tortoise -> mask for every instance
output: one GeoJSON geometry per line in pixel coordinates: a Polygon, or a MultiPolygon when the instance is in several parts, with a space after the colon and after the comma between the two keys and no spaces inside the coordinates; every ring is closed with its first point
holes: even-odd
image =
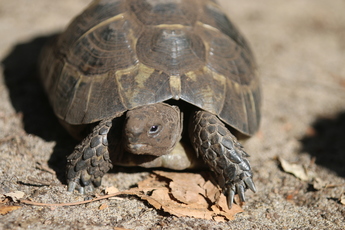
{"type": "Polygon", "coordinates": [[[115,165],[138,165],[146,167],[163,167],[180,170],[193,167],[200,163],[213,171],[218,184],[227,198],[230,208],[236,192],[241,200],[245,202],[245,189],[256,191],[247,154],[238,140],[252,136],[258,130],[260,119],[260,85],[255,60],[248,44],[239,31],[222,11],[220,6],[213,0],[99,0],[93,2],[78,16],[74,19],[65,31],[47,45],[41,53],[40,73],[42,82],[54,112],[66,129],[75,137],[84,138],[67,159],[67,167],[66,172],[69,192],[77,189],[81,193],[93,192],[96,187],[100,186],[103,175],[115,165]]]}

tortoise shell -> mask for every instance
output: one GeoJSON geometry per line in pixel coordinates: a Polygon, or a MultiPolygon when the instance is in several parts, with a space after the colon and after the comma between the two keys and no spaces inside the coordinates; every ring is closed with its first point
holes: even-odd
{"type": "Polygon", "coordinates": [[[107,118],[119,116],[126,111],[143,105],[156,103],[172,99],[184,101],[216,115],[224,122],[246,135],[252,135],[258,128],[260,117],[260,107],[261,101],[259,80],[256,73],[256,67],[252,52],[244,38],[215,2],[210,0],[100,0],[92,3],[84,12],[74,19],[65,32],[58,37],[50,47],[53,51],[45,54],[41,71],[44,86],[56,115],[69,124],[88,124],[107,118]]]}

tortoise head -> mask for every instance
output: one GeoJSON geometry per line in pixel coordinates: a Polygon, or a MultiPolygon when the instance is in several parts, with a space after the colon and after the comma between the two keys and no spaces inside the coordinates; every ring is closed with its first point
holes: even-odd
{"type": "Polygon", "coordinates": [[[182,124],[180,111],[178,107],[169,105],[164,103],[159,103],[155,104],[143,106],[134,109],[127,112],[126,117],[126,122],[124,128],[124,139],[125,149],[130,152],[136,154],[145,154],[159,156],[170,153],[177,143],[181,138],[182,128],[182,124]]]}

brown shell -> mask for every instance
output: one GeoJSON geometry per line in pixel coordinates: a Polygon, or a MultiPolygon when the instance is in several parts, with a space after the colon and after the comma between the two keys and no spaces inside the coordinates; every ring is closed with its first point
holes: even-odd
{"type": "Polygon", "coordinates": [[[128,110],[140,106],[165,101],[169,99],[183,100],[200,108],[218,115],[223,121],[245,134],[252,135],[258,128],[260,117],[260,107],[261,101],[259,80],[256,74],[254,58],[246,41],[213,0],[100,0],[94,2],[70,24],[66,31],[59,36],[53,44],[44,51],[41,70],[44,86],[49,95],[50,101],[58,117],[71,124],[86,124],[117,116],[128,110]]]}

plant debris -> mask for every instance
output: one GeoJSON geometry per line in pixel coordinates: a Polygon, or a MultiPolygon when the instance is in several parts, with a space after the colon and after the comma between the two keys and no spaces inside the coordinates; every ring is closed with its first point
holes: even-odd
{"type": "Polygon", "coordinates": [[[166,212],[179,217],[184,216],[206,219],[212,219],[218,221],[233,220],[235,214],[244,211],[241,207],[235,204],[229,210],[227,206],[226,198],[220,191],[218,187],[214,186],[210,181],[206,181],[200,174],[188,173],[180,173],[160,171],[155,171],[151,176],[138,184],[138,189],[145,193],[142,195],[137,195],[142,199],[148,201],[151,205],[166,212]]]}
{"type": "Polygon", "coordinates": [[[318,177],[316,173],[312,171],[309,171],[307,167],[303,165],[295,164],[290,163],[283,159],[279,157],[278,160],[279,160],[284,171],[292,174],[303,181],[306,181],[312,185],[315,190],[320,190],[330,188],[345,186],[342,184],[331,184],[325,181],[318,177]]]}
{"type": "Polygon", "coordinates": [[[101,204],[98,209],[101,210],[103,210],[109,207],[109,205],[104,203],[105,204],[101,204]]]}
{"type": "Polygon", "coordinates": [[[24,197],[25,193],[21,191],[14,191],[16,192],[12,192],[4,194],[4,196],[10,198],[13,202],[17,202],[18,201],[24,197]]]}
{"type": "Polygon", "coordinates": [[[0,214],[3,215],[4,215],[8,213],[18,209],[22,207],[18,206],[6,205],[0,204],[0,214]]]}
{"type": "MultiPolygon", "coordinates": [[[[234,220],[234,215],[244,210],[239,205],[233,204],[232,208],[228,210],[226,198],[221,192],[219,188],[214,185],[209,180],[205,180],[200,174],[191,173],[155,171],[146,179],[138,183],[138,187],[119,192],[116,188],[111,187],[105,190],[108,195],[100,196],[91,200],[69,203],[52,204],[40,203],[28,200],[20,200],[20,202],[28,205],[51,206],[67,206],[78,205],[97,201],[121,195],[134,195],[147,202],[155,208],[179,217],[186,216],[218,221],[234,220]]],[[[98,208],[101,210],[108,208],[108,204],[103,204],[98,208]]]]}
{"type": "Polygon", "coordinates": [[[303,181],[308,181],[311,179],[306,169],[303,165],[298,164],[294,164],[290,163],[283,159],[279,157],[280,158],[278,158],[284,171],[292,174],[303,181]]]}
{"type": "Polygon", "coordinates": [[[119,189],[113,186],[109,187],[107,187],[104,192],[105,192],[106,195],[111,194],[113,194],[119,192],[119,189]]]}

